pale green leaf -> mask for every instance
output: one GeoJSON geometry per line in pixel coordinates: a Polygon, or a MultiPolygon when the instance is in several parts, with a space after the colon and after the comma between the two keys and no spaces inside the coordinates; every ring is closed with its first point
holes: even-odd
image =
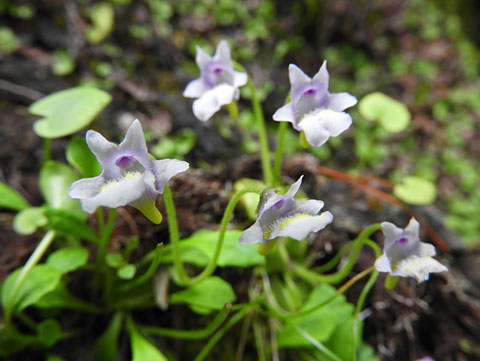
{"type": "Polygon", "coordinates": [[[78,217],[85,218],[86,214],[81,208],[79,200],[71,198],[68,194],[68,190],[73,182],[79,179],[77,175],[68,165],[53,161],[49,161],[44,164],[40,173],[39,182],[40,190],[46,202],[50,207],[55,209],[57,208],[69,211],[78,217]]]}
{"type": "Polygon", "coordinates": [[[13,227],[15,231],[20,234],[26,235],[34,233],[38,228],[44,226],[48,223],[48,219],[45,215],[45,208],[41,207],[31,207],[23,210],[18,213],[15,217],[13,223],[13,227]]]}
{"type": "Polygon", "coordinates": [[[234,302],[236,298],[234,291],[229,283],[218,277],[214,276],[206,279],[188,288],[171,295],[170,300],[170,304],[187,303],[195,311],[199,313],[208,313],[214,310],[219,310],[225,307],[226,304],[234,302]]]}
{"type": "Polygon", "coordinates": [[[30,113],[45,117],[36,121],[33,128],[38,135],[45,138],[57,138],[72,134],[88,126],[102,109],[110,102],[111,96],[107,93],[101,90],[91,87],[78,87],[54,93],[32,104],[29,108],[30,113]]]}
{"type": "Polygon", "coordinates": [[[17,269],[7,277],[2,288],[2,304],[5,309],[10,308],[12,312],[19,312],[29,306],[34,304],[46,294],[56,288],[60,281],[62,275],[59,271],[48,265],[41,264],[33,267],[30,271],[13,298],[11,296],[15,286],[16,281],[21,272],[22,268],[17,269]],[[11,306],[7,308],[7,302],[11,306]]]}
{"type": "Polygon", "coordinates": [[[85,265],[87,262],[89,254],[87,249],[82,247],[68,247],[66,248],[62,248],[56,251],[49,256],[46,262],[49,265],[64,274],[75,270],[85,265]]]}
{"type": "Polygon", "coordinates": [[[69,141],[66,151],[66,156],[67,160],[70,164],[81,172],[82,176],[86,178],[90,177],[94,177],[100,174],[101,170],[101,167],[94,155],[88,147],[84,138],[78,137],[74,137],[69,141]]]}
{"type": "Polygon", "coordinates": [[[411,116],[407,107],[402,103],[380,92],[376,92],[369,94],[362,98],[359,103],[359,112],[366,119],[378,121],[381,126],[386,130],[393,133],[402,131],[409,125],[411,116]]]}
{"type": "Polygon", "coordinates": [[[141,335],[135,327],[132,321],[127,321],[127,326],[129,330],[131,343],[132,355],[132,361],[168,361],[161,351],[153,345],[146,339],[141,335]]]}
{"type": "Polygon", "coordinates": [[[394,186],[393,193],[396,197],[405,202],[410,204],[417,205],[425,205],[433,203],[436,197],[437,191],[435,184],[425,179],[419,177],[413,176],[408,176],[403,179],[401,183],[394,186]]]}
{"type": "Polygon", "coordinates": [[[6,184],[0,181],[0,208],[4,208],[11,209],[19,211],[29,207],[29,204],[17,191],[6,184]]]}

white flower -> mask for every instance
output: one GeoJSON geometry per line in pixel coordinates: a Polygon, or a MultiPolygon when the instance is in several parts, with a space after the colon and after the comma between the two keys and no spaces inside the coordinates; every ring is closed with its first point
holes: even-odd
{"type": "Polygon", "coordinates": [[[273,116],[274,120],[291,122],[294,128],[298,131],[303,131],[307,140],[312,146],[317,147],[323,145],[332,136],[337,136],[349,128],[352,122],[351,116],[343,111],[357,103],[357,99],[353,96],[345,92],[339,93],[329,93],[328,89],[329,85],[329,76],[325,60],[318,73],[312,78],[305,74],[300,68],[293,64],[289,65],[289,77],[291,85],[291,101],[276,111],[273,116]]]}
{"type": "Polygon", "coordinates": [[[447,267],[432,258],[436,254],[434,245],[421,242],[419,236],[419,223],[412,217],[406,228],[402,229],[389,222],[382,222],[382,228],[385,238],[384,253],[375,261],[375,268],[380,272],[388,272],[391,276],[412,277],[421,282],[429,279],[429,273],[442,272],[448,271],[447,267]]]}
{"type": "Polygon", "coordinates": [[[280,195],[270,190],[263,193],[259,204],[258,217],[255,223],[241,234],[239,241],[244,244],[263,243],[278,237],[290,237],[298,241],[302,241],[312,232],[317,232],[333,221],[333,216],[329,211],[319,214],[319,211],[323,208],[324,202],[320,200],[297,201],[293,198],[301,186],[303,175],[290,188],[284,195],[280,195]]]}
{"type": "Polygon", "coordinates": [[[93,213],[100,206],[115,208],[130,204],[140,210],[146,216],[155,223],[160,223],[161,215],[155,206],[156,197],[162,193],[165,186],[170,178],[179,173],[187,170],[189,166],[187,162],[173,159],[152,160],[148,153],[142,127],[139,121],[135,120],[128,129],[124,139],[118,146],[108,141],[98,132],[90,130],[86,133],[86,142],[90,149],[95,155],[102,168],[102,172],[98,177],[80,179],[72,184],[69,190],[70,197],[80,199],[82,207],[87,213],[93,213]]]}
{"type": "Polygon", "coordinates": [[[197,98],[193,103],[193,111],[195,115],[199,120],[206,121],[224,105],[230,104],[233,100],[239,98],[239,88],[247,83],[247,74],[240,72],[234,70],[230,55],[230,50],[227,42],[223,40],[218,43],[215,55],[212,57],[197,46],[196,62],[200,70],[200,78],[194,80],[189,83],[184,91],[183,96],[190,98],[197,98]]]}

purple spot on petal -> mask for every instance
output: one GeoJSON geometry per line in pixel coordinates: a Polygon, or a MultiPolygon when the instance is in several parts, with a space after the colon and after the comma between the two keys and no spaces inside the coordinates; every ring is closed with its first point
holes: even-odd
{"type": "Polygon", "coordinates": [[[401,245],[406,245],[408,242],[408,238],[404,236],[401,237],[397,239],[396,238],[396,243],[400,244],[401,245]]]}
{"type": "Polygon", "coordinates": [[[279,209],[284,205],[285,201],[286,200],[282,199],[278,201],[273,205],[273,208],[278,209],[279,209]]]}
{"type": "Polygon", "coordinates": [[[317,92],[318,91],[314,88],[310,88],[304,92],[304,95],[307,97],[313,97],[317,92]]]}
{"type": "Polygon", "coordinates": [[[219,75],[223,72],[223,71],[224,70],[219,67],[218,67],[213,70],[214,74],[219,75]]]}
{"type": "Polygon", "coordinates": [[[132,156],[120,156],[120,157],[116,159],[115,164],[119,167],[124,169],[132,166],[134,162],[134,157],[132,156]]]}

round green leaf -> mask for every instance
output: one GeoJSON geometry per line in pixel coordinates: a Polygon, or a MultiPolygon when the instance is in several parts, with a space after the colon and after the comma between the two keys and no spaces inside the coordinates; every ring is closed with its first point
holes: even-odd
{"type": "Polygon", "coordinates": [[[88,257],[89,255],[88,250],[82,247],[66,247],[68,248],[63,248],[56,251],[49,256],[46,263],[47,264],[59,271],[63,274],[73,271],[83,266],[87,263],[88,257]]]}
{"type": "Polygon", "coordinates": [[[435,200],[437,191],[435,184],[425,179],[414,176],[408,176],[403,179],[401,184],[394,185],[393,193],[396,197],[405,202],[410,204],[417,205],[422,205],[431,204],[435,200]]]}
{"type": "Polygon", "coordinates": [[[0,207],[11,209],[19,211],[29,207],[30,206],[28,202],[15,190],[4,183],[0,181],[0,207]]]}
{"type": "Polygon", "coordinates": [[[99,175],[101,171],[101,167],[93,153],[91,152],[86,143],[84,138],[78,137],[73,137],[70,141],[67,147],[66,152],[66,156],[67,160],[70,164],[81,172],[83,177],[87,178],[92,177],[99,175]]]}
{"type": "Polygon", "coordinates": [[[29,107],[29,111],[35,115],[43,116],[44,118],[36,121],[34,125],[34,130],[37,135],[46,138],[56,138],[72,134],[90,124],[96,116],[111,100],[111,96],[107,93],[101,90],[91,87],[78,87],[58,92],[50,95],[34,103],[29,107]]]}
{"type": "Polygon", "coordinates": [[[39,182],[40,190],[46,202],[51,208],[58,209],[63,209],[71,212],[79,217],[84,218],[86,214],[81,210],[80,203],[77,199],[72,199],[67,193],[72,183],[78,179],[77,174],[70,167],[65,164],[53,161],[50,161],[45,163],[40,173],[39,182]]]}
{"type": "Polygon", "coordinates": [[[362,98],[359,103],[359,111],[362,116],[370,120],[376,120],[386,130],[393,133],[402,131],[408,126],[411,117],[408,108],[402,103],[380,92],[376,92],[369,94],[362,98]]]}
{"type": "Polygon", "coordinates": [[[20,234],[26,235],[34,233],[37,229],[39,227],[45,226],[48,222],[48,218],[44,215],[45,209],[42,207],[31,207],[23,210],[18,213],[14,218],[13,227],[15,231],[20,234]]]}
{"type": "Polygon", "coordinates": [[[110,3],[106,2],[98,2],[93,6],[91,7],[89,13],[92,24],[87,27],[85,34],[88,42],[92,44],[96,44],[104,40],[113,29],[114,25],[114,11],[113,7],[110,3]]]}
{"type": "Polygon", "coordinates": [[[136,272],[136,268],[135,265],[131,264],[126,264],[118,269],[117,272],[118,277],[125,280],[129,280],[133,278],[136,272]]]}
{"type": "Polygon", "coordinates": [[[234,292],[229,283],[218,277],[210,277],[186,289],[171,295],[170,301],[172,304],[181,303],[187,303],[195,311],[199,313],[208,313],[213,310],[220,310],[228,303],[235,301],[236,297],[234,292]]]}
{"type": "Polygon", "coordinates": [[[136,328],[132,320],[128,318],[127,323],[127,328],[129,332],[130,336],[132,355],[132,361],[167,361],[167,359],[159,349],[157,348],[141,335],[139,331],[136,328]]]}

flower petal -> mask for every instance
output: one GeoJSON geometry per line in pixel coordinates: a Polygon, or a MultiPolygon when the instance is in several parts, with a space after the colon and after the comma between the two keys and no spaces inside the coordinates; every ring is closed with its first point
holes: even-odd
{"type": "Polygon", "coordinates": [[[195,115],[199,120],[206,121],[218,111],[222,105],[225,105],[231,103],[234,97],[236,88],[232,86],[225,84],[221,84],[210,90],[204,93],[201,97],[194,101],[193,106],[193,111],[195,115]]]}
{"type": "Polygon", "coordinates": [[[112,163],[112,158],[114,154],[118,151],[118,146],[112,143],[107,140],[99,133],[93,130],[88,130],[86,134],[86,142],[91,151],[92,151],[105,172],[106,172],[105,177],[115,177],[111,174],[114,172],[111,166],[113,162],[112,163]]]}
{"type": "Polygon", "coordinates": [[[291,102],[289,102],[277,110],[273,115],[273,120],[278,121],[287,121],[293,123],[295,123],[295,118],[291,102]]]}
{"type": "Polygon", "coordinates": [[[289,67],[289,78],[292,90],[292,92],[297,88],[305,84],[310,84],[311,82],[311,78],[302,71],[298,66],[294,64],[290,64],[289,67]]]}
{"type": "Polygon", "coordinates": [[[404,231],[405,235],[406,235],[411,239],[415,240],[419,240],[420,238],[419,236],[420,226],[419,222],[413,217],[412,217],[409,222],[404,231]]]}
{"type": "Polygon", "coordinates": [[[256,221],[252,226],[243,231],[239,238],[239,242],[242,244],[264,243],[264,235],[262,230],[258,221],[256,221]]]}
{"type": "Polygon", "coordinates": [[[352,119],[350,115],[346,113],[342,112],[338,112],[329,110],[326,110],[320,113],[320,120],[323,124],[324,128],[328,130],[331,136],[337,136],[339,135],[349,128],[352,123],[352,119]]]}
{"type": "Polygon", "coordinates": [[[343,92],[339,93],[329,94],[329,103],[328,108],[332,110],[337,112],[341,112],[357,103],[357,99],[353,96],[346,92],[343,92]]]}
{"type": "Polygon", "coordinates": [[[389,244],[393,242],[400,237],[403,233],[403,229],[397,227],[397,226],[390,222],[382,222],[381,224],[383,235],[384,233],[385,239],[385,246],[384,248],[388,247],[389,244]]]}
{"type": "Polygon", "coordinates": [[[188,83],[183,93],[183,96],[189,98],[197,98],[199,97],[207,90],[204,84],[204,82],[202,78],[198,78],[188,83]]]}
{"type": "Polygon", "coordinates": [[[299,124],[298,122],[298,128],[304,131],[307,140],[309,144],[315,147],[318,147],[322,145],[327,142],[330,136],[330,132],[324,128],[319,120],[311,116],[307,116],[303,118],[299,124]]]}
{"type": "Polygon", "coordinates": [[[436,251],[434,246],[431,244],[426,243],[422,242],[418,242],[421,244],[419,244],[418,255],[421,257],[432,257],[436,255],[436,251]]]}
{"type": "Polygon", "coordinates": [[[123,151],[131,152],[134,156],[140,160],[149,160],[148,152],[142,126],[139,120],[135,119],[128,129],[124,138],[119,145],[119,149],[123,151]]]}
{"type": "Polygon", "coordinates": [[[208,54],[200,47],[197,44],[196,49],[196,62],[198,66],[200,69],[201,70],[206,66],[207,66],[212,59],[212,57],[208,54]]]}
{"type": "Polygon", "coordinates": [[[245,83],[246,85],[248,80],[248,76],[247,74],[242,72],[234,71],[234,75],[233,84],[235,87],[240,87],[245,85],[245,83]]]}
{"type": "Polygon", "coordinates": [[[386,255],[384,254],[383,254],[376,260],[374,265],[377,271],[382,272],[390,272],[392,271],[390,262],[386,255]]]}
{"type": "Polygon", "coordinates": [[[328,89],[329,79],[329,74],[327,68],[327,62],[325,59],[324,61],[318,72],[314,75],[313,80],[314,82],[318,82],[324,84],[326,84],[328,89]]]}
{"type": "Polygon", "coordinates": [[[146,191],[143,177],[139,172],[125,177],[119,181],[113,181],[106,184],[102,188],[99,193],[92,197],[81,199],[82,208],[89,213],[93,213],[98,207],[103,206],[111,208],[115,208],[129,204],[142,198],[146,191]]]}
{"type": "Polygon", "coordinates": [[[165,159],[161,160],[157,160],[153,161],[155,170],[154,171],[155,177],[157,181],[155,186],[158,193],[162,193],[165,186],[171,178],[179,173],[186,171],[189,167],[188,163],[184,161],[173,159],[165,159]]]}
{"type": "Polygon", "coordinates": [[[279,237],[289,237],[301,242],[304,239],[312,232],[317,232],[326,227],[333,219],[333,215],[329,212],[324,212],[317,216],[312,216],[308,214],[298,214],[293,217],[285,219],[274,228],[267,239],[273,239],[279,237]]]}
{"type": "Polygon", "coordinates": [[[300,213],[313,215],[317,215],[323,207],[324,206],[324,202],[320,200],[308,200],[304,201],[296,201],[296,204],[294,210],[295,213],[300,213]]]}
{"type": "Polygon", "coordinates": [[[99,193],[102,187],[106,183],[102,175],[96,177],[80,179],[74,182],[70,187],[68,191],[68,195],[72,198],[80,199],[85,198],[92,197],[99,193]]]}
{"type": "Polygon", "coordinates": [[[218,43],[215,54],[213,58],[214,60],[226,63],[231,63],[231,59],[230,50],[228,43],[226,40],[222,40],[218,43]]]}
{"type": "Polygon", "coordinates": [[[441,263],[430,257],[424,257],[412,256],[398,263],[395,269],[391,274],[395,276],[410,277],[416,278],[418,282],[422,282],[429,279],[429,273],[433,273],[442,272],[448,271],[448,268],[441,264],[441,263]]]}

